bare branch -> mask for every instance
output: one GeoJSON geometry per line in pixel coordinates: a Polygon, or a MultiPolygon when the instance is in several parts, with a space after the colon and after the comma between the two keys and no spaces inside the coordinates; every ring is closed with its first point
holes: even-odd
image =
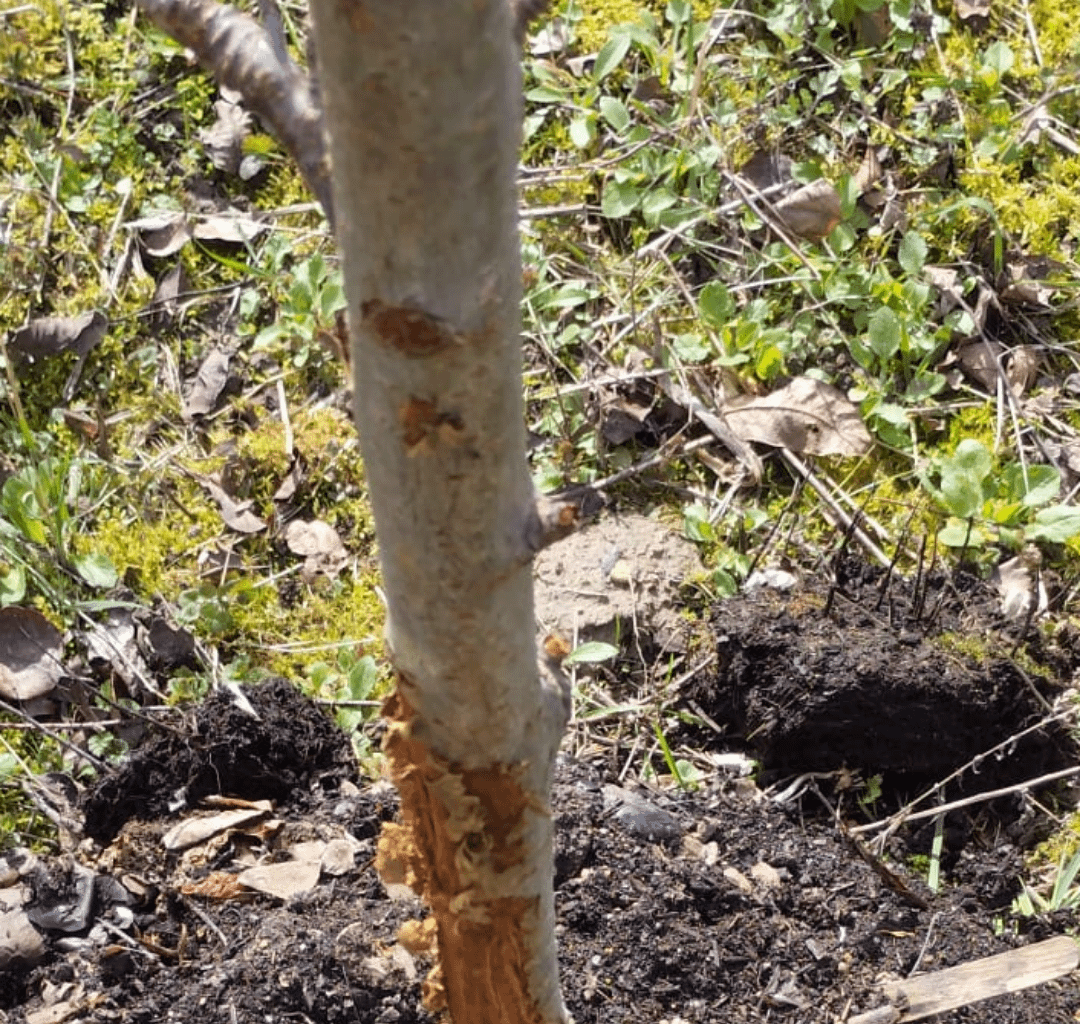
{"type": "Polygon", "coordinates": [[[162,30],[193,51],[201,64],[214,74],[220,83],[241,93],[248,107],[268,125],[297,164],[333,228],[334,220],[329,155],[317,91],[311,80],[286,56],[282,61],[269,34],[256,21],[236,9],[211,0],[136,0],[137,5],[162,30]]]}

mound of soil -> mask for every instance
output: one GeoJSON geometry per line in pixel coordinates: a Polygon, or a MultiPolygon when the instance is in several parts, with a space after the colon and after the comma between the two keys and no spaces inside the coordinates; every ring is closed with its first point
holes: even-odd
{"type": "MultiPolygon", "coordinates": [[[[190,1021],[253,1024],[284,1021],[401,1024],[433,1020],[421,1007],[420,986],[427,967],[394,941],[400,923],[423,912],[410,897],[387,893],[371,868],[378,828],[396,811],[394,793],[384,784],[358,789],[330,720],[281,683],[246,691],[257,718],[225,692],[198,709],[192,736],[160,736],[93,792],[86,804],[98,836],[114,836],[104,848],[83,842],[76,856],[43,861],[23,874],[28,913],[49,903],[46,955],[33,969],[11,966],[0,973],[1,1018],[12,1023],[190,1021]],[[300,838],[345,836],[356,856],[284,898],[229,883],[246,864],[282,862],[300,838]],[[173,826],[191,817],[198,793],[235,791],[251,799],[271,797],[277,804],[256,829],[235,828],[199,845],[179,846],[173,826]],[[65,898],[89,911],[82,926],[60,911],[65,898]],[[189,803],[168,802],[185,786],[189,803]]],[[[1013,850],[970,850],[982,867],[935,898],[912,879],[894,888],[828,823],[814,823],[772,801],[745,780],[718,779],[699,793],[634,793],[609,784],[590,766],[562,756],[557,771],[557,910],[563,985],[577,1024],[788,1020],[824,1024],[878,1005],[881,978],[942,968],[1044,937],[1076,921],[1027,921],[1027,935],[997,925],[1010,893],[978,881],[1017,867],[1013,850]]],[[[945,1020],[1007,1024],[1064,1024],[1080,1014],[1080,986],[1074,977],[955,1012],[945,1020]]]]}
{"type": "MultiPolygon", "coordinates": [[[[1060,637],[1050,645],[1036,627],[1025,634],[1026,671],[1013,655],[1022,625],[1003,620],[997,590],[973,575],[936,573],[911,582],[851,557],[840,557],[831,581],[808,580],[783,591],[765,585],[715,607],[711,620],[718,655],[715,675],[695,678],[684,692],[688,700],[727,730],[726,740],[741,737],[769,776],[850,769],[885,775],[894,787],[907,788],[935,782],[1048,716],[1051,704],[1080,663],[1075,636],[1060,637]]],[[[1061,723],[1052,723],[1010,744],[1006,758],[986,758],[954,788],[975,777],[980,791],[1011,784],[1075,764],[1076,745],[1061,723]]]]}

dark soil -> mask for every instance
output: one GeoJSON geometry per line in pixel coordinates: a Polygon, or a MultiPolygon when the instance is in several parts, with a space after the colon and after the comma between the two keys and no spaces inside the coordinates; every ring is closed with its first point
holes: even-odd
{"type": "MultiPolygon", "coordinates": [[[[764,586],[715,607],[711,623],[717,640],[718,668],[714,675],[695,678],[684,693],[714,721],[728,727],[728,738],[741,737],[770,776],[849,769],[889,775],[894,787],[916,787],[937,781],[1047,716],[1051,703],[1080,665],[1080,645],[1074,628],[1063,622],[1052,639],[1030,626],[1022,639],[1026,669],[1014,655],[1022,624],[1004,622],[997,610],[1000,600],[994,588],[969,573],[935,573],[912,583],[852,557],[842,556],[834,563],[831,584],[800,586],[782,593],[764,586]]],[[[1018,782],[1074,763],[1076,745],[1061,726],[1047,727],[1009,746],[1008,757],[983,759],[959,784],[974,781],[979,791],[1018,782]]]]}
{"type": "MultiPolygon", "coordinates": [[[[972,960],[1075,928],[1073,913],[1017,921],[1008,916],[1023,855],[1009,828],[1020,818],[1020,802],[993,813],[983,805],[951,816],[948,882],[936,897],[905,866],[923,841],[916,827],[896,835],[888,848],[891,870],[861,854],[820,804],[843,799],[842,768],[925,775],[950,771],[1044,711],[1027,679],[995,656],[970,664],[953,653],[941,661],[912,619],[913,591],[894,584],[892,613],[868,600],[882,579],[869,574],[818,591],[768,592],[716,610],[722,672],[687,691],[688,705],[708,712],[730,735],[708,740],[722,750],[741,732],[772,772],[834,773],[807,797],[781,804],[748,781],[718,775],[695,793],[627,792],[592,766],[562,756],[556,783],[558,929],[565,998],[577,1023],[763,1021],[834,1022],[881,1004],[879,982],[972,960]]],[[[29,875],[29,904],[49,942],[39,966],[0,973],[0,1020],[44,1024],[52,1020],[258,1024],[289,1021],[400,1024],[433,1020],[421,1007],[420,986],[427,967],[395,944],[396,928],[422,911],[410,897],[389,896],[371,867],[379,826],[395,814],[396,797],[386,784],[357,789],[347,743],[318,708],[281,681],[245,690],[257,719],[224,690],[199,708],[186,732],[159,734],[84,799],[87,836],[75,855],[45,861],[29,875]],[[252,860],[282,860],[285,836],[345,834],[358,840],[355,868],[286,900],[252,892],[211,900],[189,887],[252,860]],[[161,837],[213,792],[275,801],[275,827],[247,835],[239,829],[196,854],[167,852],[161,837]],[[90,924],[74,932],[61,926],[68,908],[92,891],[90,924]]],[[[997,1024],[1066,1024],[1080,1015],[1080,985],[1074,976],[954,1012],[939,1019],[997,1024]]],[[[990,600],[974,584],[966,595],[954,580],[939,584],[935,631],[990,600]]],[[[1065,737],[1041,735],[1042,753],[1008,752],[1012,772],[1055,765],[1066,753],[1065,737]]]]}

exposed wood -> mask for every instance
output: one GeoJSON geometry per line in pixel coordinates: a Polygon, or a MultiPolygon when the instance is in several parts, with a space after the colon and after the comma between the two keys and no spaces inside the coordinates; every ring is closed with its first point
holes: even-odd
{"type": "Polygon", "coordinates": [[[890,1004],[847,1019],[849,1024],[880,1024],[884,1022],[905,1024],[994,997],[1005,995],[1056,979],[1074,970],[1080,962],[1080,946],[1069,936],[1061,936],[1021,948],[928,974],[884,985],[883,992],[890,1004]]]}

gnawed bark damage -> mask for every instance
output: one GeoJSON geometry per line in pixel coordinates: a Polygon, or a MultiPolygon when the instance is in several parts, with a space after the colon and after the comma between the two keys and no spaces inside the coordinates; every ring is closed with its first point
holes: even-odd
{"type": "Polygon", "coordinates": [[[424,1003],[433,1013],[448,1009],[454,1021],[541,1021],[539,1002],[558,999],[557,979],[532,952],[552,924],[533,875],[537,867],[527,848],[538,842],[550,861],[550,808],[536,803],[521,769],[497,766],[471,771],[459,771],[416,739],[414,713],[399,691],[385,704],[384,713],[391,723],[384,745],[401,797],[404,824],[385,825],[379,844],[377,867],[385,883],[406,883],[430,906],[433,916],[421,925],[416,921],[402,929],[401,942],[414,951],[429,950],[436,936],[439,961],[424,984],[424,1003]]]}

